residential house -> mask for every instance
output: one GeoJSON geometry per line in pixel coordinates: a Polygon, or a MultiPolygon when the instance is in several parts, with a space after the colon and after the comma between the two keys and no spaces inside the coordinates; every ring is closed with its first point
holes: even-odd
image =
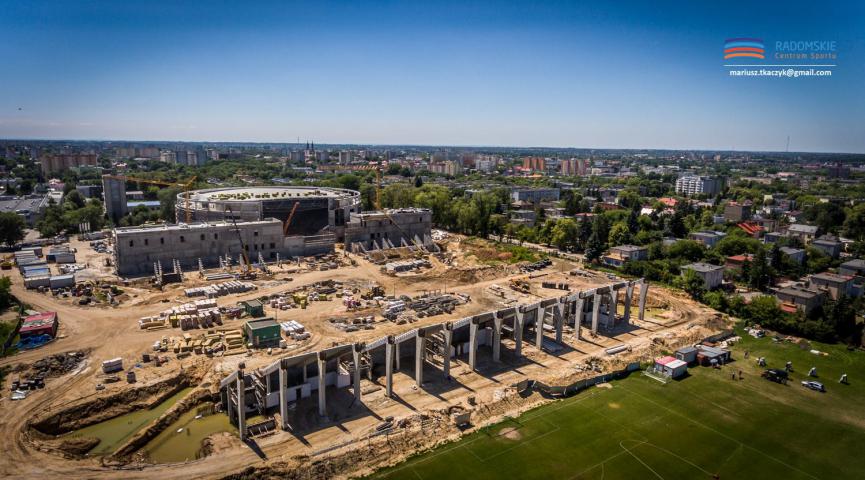
{"type": "Polygon", "coordinates": [[[825,299],[825,294],[819,291],[797,287],[788,287],[780,289],[776,292],[775,296],[781,304],[782,309],[789,312],[797,310],[807,314],[824,303],[825,299]]]}
{"type": "Polygon", "coordinates": [[[828,238],[822,238],[812,241],[811,246],[818,249],[830,257],[834,259],[839,257],[841,252],[842,246],[841,242],[834,239],[828,238]]]}
{"type": "Polygon", "coordinates": [[[827,291],[832,299],[837,300],[841,295],[850,296],[855,295],[852,276],[844,275],[828,272],[822,272],[809,276],[809,282],[810,286],[815,289],[827,291]]]}
{"type": "Polygon", "coordinates": [[[800,265],[804,263],[806,254],[805,250],[789,247],[780,247],[779,251],[793,262],[800,265]]]}
{"type": "Polygon", "coordinates": [[[724,268],[729,271],[741,272],[745,262],[753,262],[753,254],[740,254],[726,257],[724,268]]]}
{"type": "Polygon", "coordinates": [[[704,245],[708,248],[712,248],[722,239],[727,235],[723,232],[713,231],[700,231],[698,232],[693,232],[688,235],[689,239],[694,240],[704,245]]]}
{"type": "Polygon", "coordinates": [[[749,203],[730,202],[725,205],[724,212],[725,220],[729,222],[742,222],[751,218],[751,209],[752,205],[749,203]]]}
{"type": "Polygon", "coordinates": [[[631,245],[621,245],[619,246],[611,247],[609,253],[601,258],[602,263],[611,266],[618,267],[629,261],[633,261],[646,260],[648,257],[648,251],[647,247],[631,245]]]}
{"type": "Polygon", "coordinates": [[[810,244],[817,236],[819,228],[816,226],[800,224],[796,224],[794,223],[788,227],[787,232],[789,236],[798,238],[804,245],[810,244]]]}
{"type": "Polygon", "coordinates": [[[861,277],[865,277],[865,260],[859,259],[855,259],[842,263],[839,268],[839,274],[848,276],[861,277]]]}
{"type": "Polygon", "coordinates": [[[687,270],[695,272],[704,282],[704,286],[708,291],[717,288],[722,284],[724,267],[700,262],[695,262],[681,267],[683,276],[687,270]]]}

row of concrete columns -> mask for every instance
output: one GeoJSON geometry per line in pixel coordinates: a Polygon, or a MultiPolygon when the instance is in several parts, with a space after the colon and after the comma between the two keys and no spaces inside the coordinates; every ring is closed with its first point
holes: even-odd
{"type": "MultiPolygon", "coordinates": [[[[522,356],[522,339],[527,316],[534,312],[535,320],[535,344],[538,349],[542,348],[544,324],[547,314],[551,314],[557,343],[562,341],[563,326],[573,309],[575,336],[577,340],[581,339],[581,322],[585,298],[579,296],[570,305],[564,298],[544,308],[538,304],[527,310],[515,309],[514,318],[514,351],[517,356],[522,356]]],[[[394,336],[389,336],[385,343],[386,378],[385,382],[386,394],[390,398],[393,394],[393,378],[394,368],[400,369],[399,343],[394,336]]],[[[415,381],[419,387],[423,384],[426,344],[427,340],[425,330],[419,329],[415,337],[415,381]]],[[[327,359],[320,351],[317,360],[319,373],[318,384],[319,415],[326,416],[326,367],[327,359]]],[[[454,332],[452,323],[448,322],[443,325],[441,331],[444,339],[443,358],[443,377],[450,378],[450,356],[454,332]]],[[[469,331],[469,366],[474,371],[477,366],[478,331],[483,321],[473,319],[468,323],[469,331]]],[[[493,360],[497,362],[501,361],[501,336],[504,317],[495,312],[492,318],[493,328],[492,337],[493,360]]],[[[355,344],[351,350],[355,367],[353,374],[353,388],[356,401],[361,402],[360,380],[362,344],[355,344]]],[[[283,418],[283,428],[287,428],[285,421],[287,414],[287,402],[285,396],[287,378],[285,370],[279,365],[280,412],[283,418]]],[[[603,288],[593,292],[592,318],[591,331],[597,333],[602,296],[606,293],[603,288]]],[[[626,286],[624,303],[625,307],[624,318],[626,322],[630,321],[631,307],[634,285],[630,283],[626,286]]],[[[640,288],[639,307],[639,319],[643,319],[648,286],[644,281],[640,288]]],[[[611,297],[611,315],[615,315],[618,301],[617,296],[618,290],[608,286],[611,297]]],[[[304,366],[304,380],[306,377],[306,366],[304,366]]]]}

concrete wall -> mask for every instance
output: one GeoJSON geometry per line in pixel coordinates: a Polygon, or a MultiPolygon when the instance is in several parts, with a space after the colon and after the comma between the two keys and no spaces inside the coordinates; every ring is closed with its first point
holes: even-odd
{"type": "Polygon", "coordinates": [[[432,224],[430,209],[394,209],[387,211],[387,215],[381,212],[370,212],[353,215],[345,228],[345,242],[347,246],[357,244],[368,250],[382,248],[385,240],[395,247],[401,247],[403,240],[410,245],[414,245],[415,237],[423,243],[430,237],[432,224]]]}
{"type": "MultiPolygon", "coordinates": [[[[152,275],[154,262],[161,261],[164,271],[171,271],[172,260],[177,259],[185,270],[197,270],[199,257],[207,268],[219,266],[219,256],[230,255],[236,262],[241,253],[241,243],[233,224],[221,222],[155,226],[118,228],[113,231],[115,264],[118,275],[152,275]]],[[[306,256],[333,251],[333,236],[307,237],[283,237],[282,222],[274,219],[261,221],[236,223],[251,262],[257,262],[259,251],[267,262],[275,260],[277,253],[283,260],[295,256],[306,256]]]]}

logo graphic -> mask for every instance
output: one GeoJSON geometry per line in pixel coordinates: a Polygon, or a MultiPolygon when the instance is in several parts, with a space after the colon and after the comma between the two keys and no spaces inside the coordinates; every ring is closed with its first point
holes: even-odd
{"type": "Polygon", "coordinates": [[[765,59],[765,47],[762,39],[752,38],[733,38],[725,40],[724,53],[724,59],[740,57],[748,57],[761,59],[765,59]]]}

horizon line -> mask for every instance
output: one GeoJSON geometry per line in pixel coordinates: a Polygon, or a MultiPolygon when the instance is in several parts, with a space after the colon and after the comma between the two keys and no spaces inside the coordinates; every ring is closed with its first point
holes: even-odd
{"type": "MultiPolygon", "coordinates": [[[[347,142],[341,143],[323,142],[318,144],[324,146],[330,145],[339,146],[343,145],[360,146],[395,147],[430,147],[443,148],[447,147],[464,148],[478,148],[517,149],[530,150],[535,149],[558,150],[613,150],[636,151],[682,151],[705,152],[756,153],[771,153],[794,154],[800,153],[813,154],[846,155],[865,155],[865,151],[857,152],[805,150],[789,151],[784,150],[736,149],[701,148],[669,147],[587,147],[565,146],[529,146],[507,145],[457,144],[391,143],[357,143],[347,142]]],[[[308,142],[263,141],[190,140],[119,139],[75,138],[0,137],[0,142],[18,142],[25,141],[48,142],[56,142],[149,143],[232,144],[275,145],[301,145],[308,142]]]]}

